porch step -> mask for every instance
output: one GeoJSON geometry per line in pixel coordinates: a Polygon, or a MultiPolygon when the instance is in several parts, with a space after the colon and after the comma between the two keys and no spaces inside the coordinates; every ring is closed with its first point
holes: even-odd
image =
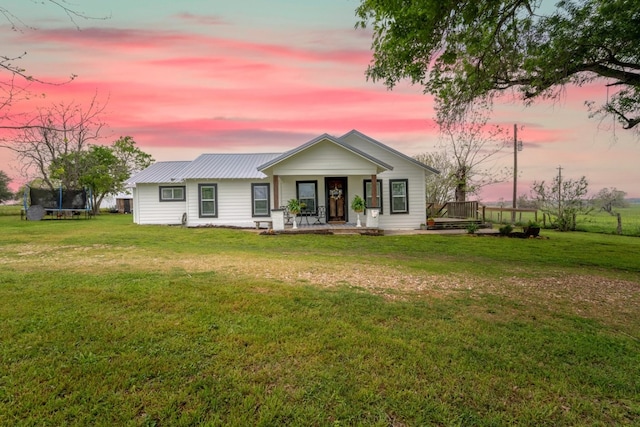
{"type": "Polygon", "coordinates": [[[455,219],[441,218],[437,218],[434,226],[428,228],[434,230],[459,229],[467,229],[470,225],[474,224],[481,228],[486,228],[487,226],[481,220],[463,219],[455,219]]]}
{"type": "Polygon", "coordinates": [[[356,227],[325,227],[318,226],[314,227],[300,227],[296,229],[289,228],[279,231],[270,230],[261,234],[313,234],[336,235],[374,235],[372,236],[384,235],[384,230],[376,228],[356,227]]]}

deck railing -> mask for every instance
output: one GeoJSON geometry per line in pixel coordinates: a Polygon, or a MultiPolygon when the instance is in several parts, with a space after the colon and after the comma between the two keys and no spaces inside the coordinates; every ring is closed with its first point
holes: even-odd
{"type": "Polygon", "coordinates": [[[538,219],[538,209],[495,207],[490,207],[481,205],[476,201],[468,202],[448,202],[443,205],[439,205],[434,203],[427,203],[427,217],[453,218],[460,219],[471,219],[501,223],[506,222],[522,222],[523,212],[529,219],[532,213],[537,223],[538,219]]]}
{"type": "MultiPolygon", "coordinates": [[[[523,213],[534,214],[535,221],[538,222],[538,210],[534,208],[517,208],[495,207],[483,207],[484,213],[490,217],[486,220],[499,223],[508,222],[514,223],[523,221],[522,216],[523,213]],[[506,213],[509,215],[504,215],[506,213]]],[[[526,216],[530,218],[530,214],[526,216]]]]}
{"type": "Polygon", "coordinates": [[[427,203],[427,217],[439,217],[463,219],[480,219],[479,204],[477,201],[467,201],[465,202],[448,202],[443,205],[438,205],[434,203],[427,203]]]}

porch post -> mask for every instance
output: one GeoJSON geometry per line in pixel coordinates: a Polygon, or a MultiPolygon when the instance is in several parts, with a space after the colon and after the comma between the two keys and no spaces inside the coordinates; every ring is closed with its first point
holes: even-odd
{"type": "Polygon", "coordinates": [[[377,191],[377,177],[374,173],[371,176],[371,192],[372,202],[370,208],[366,210],[366,226],[372,228],[378,228],[379,222],[379,213],[377,200],[378,196],[377,191]]]}
{"type": "Polygon", "coordinates": [[[273,189],[274,197],[274,205],[273,209],[279,209],[280,205],[279,198],[279,176],[274,174],[273,179],[274,191],[273,189]]]}
{"type": "Polygon", "coordinates": [[[371,188],[372,204],[371,208],[377,208],[377,196],[378,198],[377,191],[377,174],[376,176],[375,174],[371,176],[371,188]]]}

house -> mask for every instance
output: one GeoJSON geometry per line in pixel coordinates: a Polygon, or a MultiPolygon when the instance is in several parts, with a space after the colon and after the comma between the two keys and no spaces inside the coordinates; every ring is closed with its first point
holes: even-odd
{"type": "Polygon", "coordinates": [[[236,154],[203,154],[192,161],[176,161],[158,162],[132,177],[128,182],[133,191],[133,221],[138,224],[183,224],[191,227],[211,225],[249,227],[255,226],[255,221],[268,221],[281,214],[281,207],[294,197],[306,206],[303,215],[311,216],[314,223],[356,223],[356,214],[350,208],[352,198],[358,194],[366,200],[368,224],[384,229],[415,229],[426,220],[425,176],[439,172],[357,131],[353,130],[340,137],[324,134],[286,153],[236,154]]]}

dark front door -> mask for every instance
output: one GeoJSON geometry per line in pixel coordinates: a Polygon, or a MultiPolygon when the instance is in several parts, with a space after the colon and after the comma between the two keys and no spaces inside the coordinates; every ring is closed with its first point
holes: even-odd
{"type": "Polygon", "coordinates": [[[348,208],[346,200],[347,192],[347,177],[334,177],[332,178],[325,178],[326,199],[327,213],[327,222],[332,223],[345,223],[347,220],[347,212],[348,208]]]}

